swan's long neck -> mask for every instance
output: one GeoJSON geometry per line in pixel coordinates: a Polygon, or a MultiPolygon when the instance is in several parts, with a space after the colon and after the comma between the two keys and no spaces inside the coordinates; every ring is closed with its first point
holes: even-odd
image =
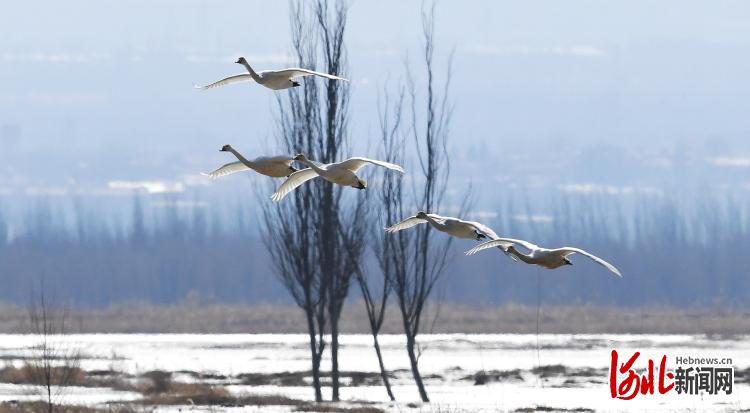
{"type": "Polygon", "coordinates": [[[256,168],[255,167],[255,164],[251,161],[247,159],[241,154],[233,148],[230,148],[229,151],[237,157],[243,164],[252,169],[256,168]]]}
{"type": "Polygon", "coordinates": [[[425,219],[434,227],[439,230],[443,231],[446,227],[446,225],[434,219],[428,215],[425,215],[425,219]]]}
{"type": "Polygon", "coordinates": [[[298,161],[309,167],[315,171],[318,175],[322,175],[325,171],[317,165],[314,163],[306,159],[302,159],[298,161]]]}
{"type": "Polygon", "coordinates": [[[242,65],[247,69],[253,79],[257,82],[259,82],[261,78],[260,77],[252,68],[247,61],[241,61],[242,65]]]}
{"type": "Polygon", "coordinates": [[[528,255],[522,253],[518,251],[515,247],[511,245],[511,246],[508,247],[508,252],[512,254],[524,262],[530,264],[535,264],[535,261],[528,255]]]}

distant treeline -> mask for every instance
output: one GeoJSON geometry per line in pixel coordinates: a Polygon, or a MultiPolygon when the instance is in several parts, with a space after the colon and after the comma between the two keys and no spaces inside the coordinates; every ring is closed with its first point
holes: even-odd
{"type": "MultiPolygon", "coordinates": [[[[618,265],[625,277],[618,279],[584,257],[573,256],[573,266],[551,271],[515,263],[493,249],[468,258],[461,253],[473,245],[469,240],[453,242],[453,259],[440,286],[440,299],[458,303],[496,305],[512,302],[535,304],[540,292],[542,303],[552,304],[645,305],[744,307],[750,302],[750,268],[747,257],[750,248],[750,209],[746,200],[714,194],[694,198],[660,194],[567,194],[559,191],[545,200],[533,200],[508,190],[508,194],[498,194],[498,199],[508,199],[469,217],[489,224],[502,236],[526,239],[543,246],[580,246],[618,265]]],[[[62,208],[42,201],[25,213],[23,230],[11,231],[0,205],[0,301],[25,303],[41,280],[62,300],[76,306],[104,307],[116,303],[144,301],[156,304],[172,304],[190,297],[210,302],[253,302],[289,303],[289,297],[270,269],[268,256],[258,231],[255,211],[249,206],[231,210],[214,208],[212,204],[178,198],[133,198],[130,217],[119,222],[108,221],[82,207],[73,208],[72,217],[62,226],[62,208]]],[[[378,277],[377,267],[371,264],[368,276],[378,277]]],[[[450,216],[452,211],[437,211],[450,216]]]]}

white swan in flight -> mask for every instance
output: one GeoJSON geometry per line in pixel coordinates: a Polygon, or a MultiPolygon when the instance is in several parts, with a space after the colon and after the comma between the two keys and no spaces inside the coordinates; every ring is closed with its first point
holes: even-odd
{"type": "Polygon", "coordinates": [[[235,75],[204,86],[195,85],[196,88],[203,90],[209,89],[246,81],[254,81],[259,84],[273,90],[280,90],[300,86],[300,83],[294,80],[299,77],[310,76],[318,76],[333,80],[349,81],[347,79],[333,75],[300,68],[290,68],[278,70],[266,70],[255,73],[244,57],[240,57],[235,63],[242,64],[247,69],[248,73],[235,75]]]}
{"type": "Polygon", "coordinates": [[[202,174],[214,179],[245,170],[251,169],[263,175],[276,178],[281,177],[287,177],[298,170],[291,165],[294,159],[290,156],[258,157],[252,160],[248,160],[230,145],[224,145],[219,151],[230,152],[237,157],[239,161],[228,163],[209,173],[202,174]]]}
{"type": "Polygon", "coordinates": [[[549,249],[543,248],[529,242],[522,240],[507,238],[498,238],[480,244],[465,252],[466,255],[472,255],[482,250],[499,246],[505,249],[509,255],[513,256],[528,264],[535,264],[550,269],[554,269],[566,265],[571,265],[573,264],[567,257],[573,254],[578,253],[586,256],[618,276],[622,277],[620,271],[610,263],[588,252],[578,248],[570,247],[565,247],[553,249],[549,249]],[[516,244],[520,245],[529,250],[529,254],[524,254],[518,251],[515,247],[516,244]]]}
{"type": "Polygon", "coordinates": [[[403,173],[405,169],[398,165],[382,161],[359,157],[353,157],[341,162],[336,163],[324,164],[309,160],[302,154],[298,154],[293,159],[309,167],[293,173],[287,179],[277,190],[271,197],[274,202],[278,202],[282,199],[289,193],[305,182],[319,176],[332,183],[362,189],[367,188],[367,182],[356,175],[357,171],[367,164],[372,164],[383,167],[403,173]]]}
{"type": "Polygon", "coordinates": [[[416,215],[405,219],[404,220],[384,229],[388,233],[393,233],[402,230],[407,229],[420,224],[428,223],[437,230],[458,238],[477,240],[490,239],[495,239],[499,238],[497,234],[487,226],[477,222],[463,220],[458,218],[442,216],[435,214],[430,214],[420,211],[416,215]]]}

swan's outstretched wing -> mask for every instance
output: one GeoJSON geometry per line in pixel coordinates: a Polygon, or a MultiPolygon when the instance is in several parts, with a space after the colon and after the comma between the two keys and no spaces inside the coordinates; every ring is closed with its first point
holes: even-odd
{"type": "Polygon", "coordinates": [[[604,260],[584,250],[578,248],[570,247],[562,247],[551,251],[561,251],[565,254],[562,256],[567,256],[576,253],[578,253],[588,257],[597,263],[603,266],[618,276],[622,278],[622,275],[618,269],[611,264],[604,260]]]}
{"type": "Polygon", "coordinates": [[[270,198],[275,202],[278,202],[286,196],[290,192],[307,181],[319,176],[312,168],[307,168],[302,170],[292,173],[270,198]]]}
{"type": "MultiPolygon", "coordinates": [[[[391,233],[410,228],[414,226],[428,222],[427,220],[420,218],[416,216],[411,216],[398,223],[391,226],[385,229],[386,232],[391,233]]],[[[438,222],[444,224],[447,218],[436,214],[425,214],[433,220],[438,222]]]]}
{"type": "Polygon", "coordinates": [[[490,239],[495,239],[500,238],[492,229],[485,225],[478,222],[472,221],[466,221],[460,220],[463,222],[473,227],[480,233],[490,239]]]}
{"type": "Polygon", "coordinates": [[[228,163],[213,171],[208,173],[203,173],[201,174],[210,177],[208,178],[214,179],[231,174],[245,170],[250,169],[240,161],[235,161],[237,162],[228,163]]]}
{"type": "Polygon", "coordinates": [[[326,73],[318,72],[306,69],[298,68],[290,68],[274,71],[273,71],[276,75],[288,77],[289,79],[302,76],[312,76],[310,75],[318,76],[326,78],[333,80],[339,80],[348,81],[348,79],[326,73]]]}
{"type": "Polygon", "coordinates": [[[480,244],[469,250],[464,253],[467,255],[472,255],[482,250],[499,246],[503,247],[503,251],[504,250],[513,245],[518,244],[530,250],[538,249],[539,247],[529,242],[522,240],[507,238],[498,238],[480,244]]]}
{"type": "Polygon", "coordinates": [[[398,165],[392,163],[360,157],[353,157],[341,162],[337,166],[341,167],[355,173],[363,166],[367,164],[372,164],[383,167],[403,173],[405,172],[404,168],[398,165]]]}
{"type": "MultiPolygon", "coordinates": [[[[492,240],[500,238],[492,229],[485,225],[478,222],[470,221],[463,221],[472,226],[480,233],[482,234],[490,240],[492,240]]],[[[499,249],[514,261],[518,261],[518,258],[513,254],[509,253],[508,246],[513,244],[506,243],[504,243],[498,246],[499,249]]]]}
{"type": "Polygon", "coordinates": [[[497,239],[498,240],[509,242],[520,245],[529,250],[533,250],[541,248],[535,244],[532,243],[524,240],[516,239],[502,237],[497,239]]]}
{"type": "Polygon", "coordinates": [[[213,83],[203,86],[195,85],[193,86],[197,89],[205,90],[219,87],[231,84],[248,81],[254,80],[250,74],[239,74],[237,75],[231,76],[213,83]]]}
{"type": "Polygon", "coordinates": [[[419,218],[415,216],[410,217],[405,219],[400,222],[389,227],[385,228],[385,232],[391,233],[410,228],[417,225],[422,224],[427,222],[427,220],[419,218]]]}

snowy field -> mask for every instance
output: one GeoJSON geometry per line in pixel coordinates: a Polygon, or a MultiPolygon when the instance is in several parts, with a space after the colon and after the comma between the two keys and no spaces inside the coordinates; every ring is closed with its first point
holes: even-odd
{"type": "MultiPolygon", "coordinates": [[[[675,369],[675,356],[732,358],[735,373],[750,368],[750,337],[714,338],[684,335],[540,335],[456,335],[421,336],[422,353],[420,363],[432,404],[419,406],[417,391],[411,380],[402,336],[381,336],[386,366],[394,373],[394,390],[398,403],[389,403],[385,391],[371,380],[351,386],[351,377],[345,375],[341,396],[346,401],[375,401],[379,407],[392,412],[410,411],[513,411],[517,409],[548,407],[561,410],[592,409],[596,411],[733,411],[750,408],[750,388],[745,377],[736,379],[732,395],[641,395],[630,401],[611,399],[608,383],[610,352],[616,348],[622,357],[629,357],[635,350],[642,353],[635,367],[641,371],[650,357],[657,363],[666,354],[668,369],[675,369]],[[489,378],[485,384],[476,384],[476,375],[483,370],[489,378]]],[[[306,371],[310,369],[306,335],[72,335],[64,338],[68,346],[78,348],[83,354],[81,368],[87,371],[116,371],[134,375],[154,370],[175,372],[175,380],[190,382],[200,373],[237,394],[262,394],[283,395],[297,399],[312,400],[312,388],[298,383],[294,385],[244,384],[241,376],[247,373],[264,374],[306,371]]],[[[377,360],[371,346],[371,337],[366,335],[346,335],[341,337],[340,368],[342,372],[378,372],[377,360]]],[[[100,405],[110,401],[137,400],[139,393],[97,388],[74,387],[65,392],[65,403],[100,405]]],[[[0,335],[0,359],[8,366],[20,367],[37,340],[34,336],[0,335]]],[[[0,401],[21,400],[34,397],[28,386],[0,383],[0,401]]],[[[261,407],[261,411],[291,411],[289,407],[261,407]]],[[[330,398],[330,389],[324,388],[324,397],[330,398]]],[[[323,368],[329,366],[329,359],[324,359],[323,368]]]]}

